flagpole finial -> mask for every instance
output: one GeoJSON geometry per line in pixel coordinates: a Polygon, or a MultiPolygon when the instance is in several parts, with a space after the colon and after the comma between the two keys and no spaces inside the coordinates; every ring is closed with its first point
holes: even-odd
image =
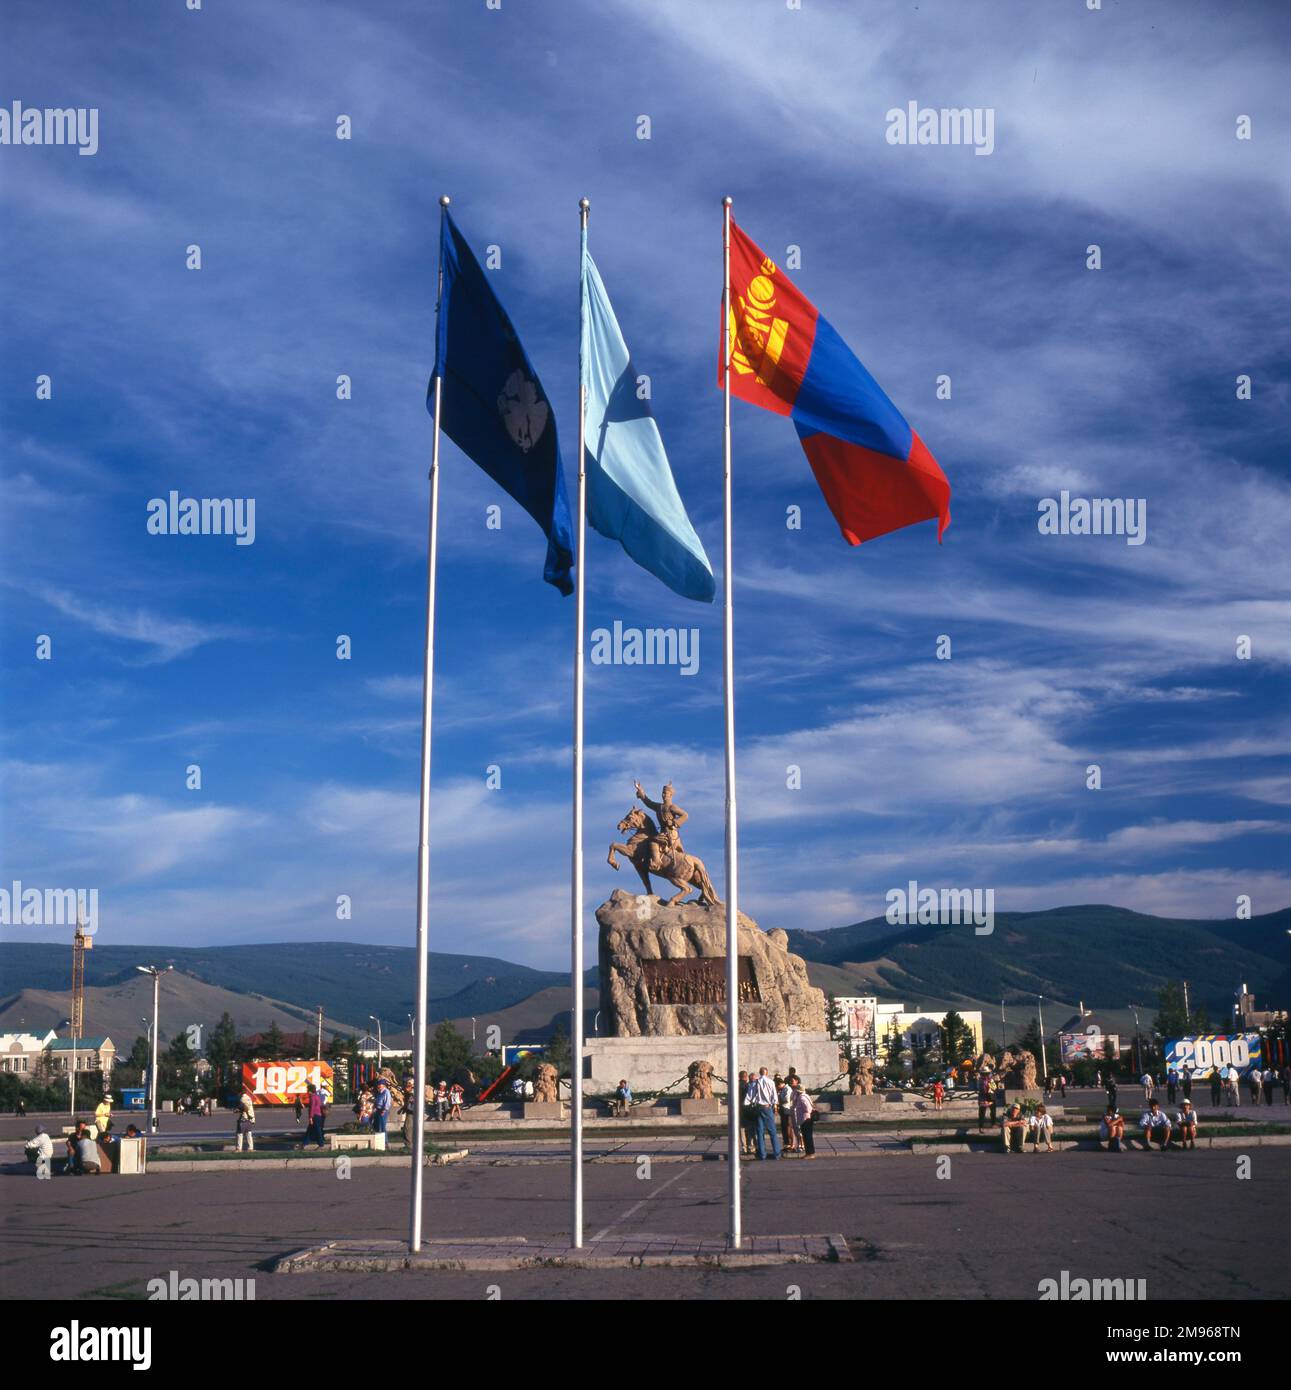
{"type": "Polygon", "coordinates": [[[579,209],[585,212],[590,208],[590,202],[585,196],[579,200],[579,209]]]}
{"type": "Polygon", "coordinates": [[[722,199],[722,205],[727,208],[731,207],[733,203],[733,199],[729,196],[727,196],[722,199]]]}
{"type": "Polygon", "coordinates": [[[446,208],[450,205],[450,197],[447,195],[442,195],[439,200],[440,206],[446,208]]]}

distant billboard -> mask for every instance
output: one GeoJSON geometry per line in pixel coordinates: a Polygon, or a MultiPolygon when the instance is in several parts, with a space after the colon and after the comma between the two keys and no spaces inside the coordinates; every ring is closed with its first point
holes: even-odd
{"type": "Polygon", "coordinates": [[[874,1043],[875,1019],[877,999],[873,997],[850,999],[845,1015],[846,1026],[849,1037],[870,1044],[874,1043]]]}
{"type": "Polygon", "coordinates": [[[254,1061],[244,1063],[242,1069],[243,1091],[251,1094],[256,1105],[294,1105],[297,1099],[303,1100],[307,1094],[307,1086],[311,1083],[321,1092],[329,1105],[333,1097],[333,1069],[329,1063],[318,1061],[298,1061],[268,1062],[254,1061]]]}
{"type": "Polygon", "coordinates": [[[1066,1064],[1081,1061],[1104,1061],[1109,1057],[1113,1060],[1119,1060],[1121,1053],[1120,1035],[1103,1033],[1096,1029],[1089,1029],[1082,1033],[1064,1032],[1059,1035],[1061,1060],[1066,1064]]]}
{"type": "Polygon", "coordinates": [[[1194,1076],[1207,1079],[1215,1069],[1221,1071],[1226,1067],[1234,1068],[1242,1075],[1255,1066],[1262,1066],[1262,1040],[1258,1032],[1245,1032],[1238,1034],[1217,1034],[1192,1036],[1167,1041],[1165,1059],[1167,1068],[1191,1071],[1194,1076]]]}

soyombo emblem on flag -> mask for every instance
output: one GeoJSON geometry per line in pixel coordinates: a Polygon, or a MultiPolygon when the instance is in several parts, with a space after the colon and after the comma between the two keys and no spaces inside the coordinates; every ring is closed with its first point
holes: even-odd
{"type": "Polygon", "coordinates": [[[585,440],[588,518],[600,534],[619,541],[634,560],[681,596],[710,603],[716,590],[712,568],[679,496],[659,431],[647,402],[638,397],[636,372],[596,266],[586,248],[584,235],[582,265],[582,330],[580,364],[585,395],[585,440]]]}
{"type": "MultiPolygon", "coordinates": [[[[939,539],[950,521],[948,480],[925,445],[830,324],[787,277],[732,221],[730,249],[730,317],[722,332],[731,334],[730,391],[743,400],[792,418],[811,467],[845,539],[854,545],[920,521],[937,518],[939,539]]],[[[725,342],[719,348],[718,381],[722,385],[725,342]]]]}
{"type": "MultiPolygon", "coordinates": [[[[507,315],[466,242],[446,210],[442,219],[441,253],[442,287],[437,331],[435,376],[442,376],[441,426],[457,446],[511,495],[535,519],[549,539],[543,577],[565,594],[572,592],[571,527],[555,420],[539,379],[507,315]]],[[[426,404],[433,411],[433,377],[426,404]]]]}

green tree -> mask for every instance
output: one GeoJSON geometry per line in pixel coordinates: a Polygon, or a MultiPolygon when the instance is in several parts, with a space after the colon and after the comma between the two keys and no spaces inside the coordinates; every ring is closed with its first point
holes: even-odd
{"type": "Polygon", "coordinates": [[[149,1038],[145,1035],[139,1035],[134,1042],[132,1048],[125,1061],[126,1067],[133,1072],[146,1072],[151,1063],[149,1038]]]}
{"type": "Polygon", "coordinates": [[[159,1069],[163,1077],[172,1084],[181,1088],[190,1085],[193,1080],[193,1067],[197,1054],[189,1047],[187,1031],[182,1029],[171,1041],[163,1054],[159,1058],[159,1069]]]}
{"type": "Polygon", "coordinates": [[[282,1032],[275,1020],[264,1035],[259,1050],[260,1058],[267,1061],[275,1061],[283,1059],[284,1041],[282,1032]]]}
{"type": "Polygon", "coordinates": [[[906,1049],[901,1031],[893,1020],[889,1026],[889,1030],[884,1043],[887,1067],[894,1072],[900,1070],[903,1055],[906,1049]]]}
{"type": "Polygon", "coordinates": [[[972,1032],[958,1012],[950,1010],[940,1022],[942,1058],[947,1065],[957,1067],[961,1061],[972,1056],[974,1040],[972,1032]]]}
{"type": "Polygon", "coordinates": [[[433,1081],[441,1080],[464,1082],[468,1080],[472,1061],[472,1045],[470,1040],[458,1032],[449,1021],[445,1020],[439,1024],[427,1044],[426,1053],[427,1076],[433,1081]]]}
{"type": "Polygon", "coordinates": [[[1026,1028],[1016,1037],[1012,1045],[1031,1051],[1039,1062],[1041,1054],[1041,1035],[1037,1018],[1033,1015],[1029,1021],[1026,1028]]]}
{"type": "Polygon", "coordinates": [[[1165,1038],[1176,1038],[1187,1035],[1192,1031],[1182,983],[1167,978],[1158,993],[1158,1011],[1153,1021],[1152,1030],[1165,1038]]]}
{"type": "Polygon", "coordinates": [[[563,1023],[558,1021],[548,1041],[544,1059],[557,1068],[558,1077],[570,1077],[572,1061],[570,1041],[563,1023]]]}
{"type": "Polygon", "coordinates": [[[206,1051],[207,1060],[216,1068],[222,1072],[232,1064],[238,1051],[238,1039],[234,1022],[230,1014],[226,1010],[221,1016],[210,1036],[206,1051]]]}

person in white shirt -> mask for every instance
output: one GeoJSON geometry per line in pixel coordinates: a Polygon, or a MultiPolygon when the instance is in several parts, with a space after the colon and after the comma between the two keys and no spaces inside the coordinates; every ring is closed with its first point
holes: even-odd
{"type": "Polygon", "coordinates": [[[1178,1141],[1181,1148],[1191,1148],[1195,1150],[1198,1125],[1196,1112],[1193,1110],[1191,1101],[1185,1098],[1180,1109],[1175,1118],[1178,1134],[1178,1141]]]}
{"type": "Polygon", "coordinates": [[[1154,1086],[1154,1082],[1152,1077],[1149,1073],[1145,1072],[1141,1078],[1141,1083],[1144,1090],[1144,1096],[1145,1102],[1151,1102],[1153,1096],[1154,1086]]]}
{"type": "Polygon", "coordinates": [[[1047,1111],[1046,1106],[1042,1102],[1037,1108],[1030,1122],[1031,1135],[1036,1153],[1040,1152],[1041,1143],[1044,1143],[1047,1152],[1053,1152],[1053,1118],[1047,1111]]]}
{"type": "Polygon", "coordinates": [[[802,1150],[802,1143],[794,1122],[793,1091],[792,1084],[778,1076],[774,1080],[777,1092],[777,1103],[780,1120],[780,1133],[784,1152],[796,1152],[802,1150]]]}
{"type": "Polygon", "coordinates": [[[777,1104],[776,1089],[765,1065],[750,1083],[748,1103],[755,1107],[757,1120],[756,1139],[756,1157],[760,1161],[766,1158],[764,1140],[769,1137],[771,1145],[770,1160],[777,1160],[781,1155],[781,1146],[775,1123],[775,1108],[777,1104]]]}
{"type": "Polygon", "coordinates": [[[1148,1151],[1154,1143],[1164,1152],[1169,1146],[1172,1129],[1169,1118],[1161,1109],[1158,1101],[1152,1100],[1148,1111],[1144,1112],[1141,1121],[1144,1134],[1144,1148],[1148,1151]]]}
{"type": "Polygon", "coordinates": [[[247,1152],[254,1152],[255,1105],[253,1096],[247,1092],[243,1092],[238,1101],[235,1124],[236,1142],[236,1150],[242,1153],[245,1143],[247,1152]]]}
{"type": "Polygon", "coordinates": [[[25,1154],[28,1160],[34,1164],[38,1175],[44,1170],[45,1174],[52,1174],[53,1142],[43,1125],[37,1124],[34,1136],[25,1144],[25,1154]]]}

